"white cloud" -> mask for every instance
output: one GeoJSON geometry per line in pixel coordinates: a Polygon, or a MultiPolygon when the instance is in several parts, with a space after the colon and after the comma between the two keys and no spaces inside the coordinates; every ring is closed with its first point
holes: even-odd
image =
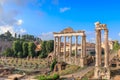
{"type": "Polygon", "coordinates": [[[22,34],[26,33],[26,30],[25,29],[12,26],[8,25],[3,25],[5,26],[0,26],[0,34],[2,34],[8,31],[10,31],[13,36],[14,36],[15,33],[22,34]]]}
{"type": "Polygon", "coordinates": [[[60,8],[60,12],[62,13],[67,11],[71,9],[72,8],[66,7],[62,8],[60,8]]]}
{"type": "Polygon", "coordinates": [[[20,29],[20,33],[22,34],[27,32],[26,31],[25,29],[20,29]]]}
{"type": "Polygon", "coordinates": [[[53,38],[53,32],[48,32],[46,33],[42,33],[39,37],[43,40],[52,40],[53,38]]]}
{"type": "Polygon", "coordinates": [[[92,43],[95,43],[95,38],[93,37],[88,40],[88,41],[92,43]]]}
{"type": "Polygon", "coordinates": [[[111,38],[107,39],[110,41],[113,39],[111,38]]]}
{"type": "Polygon", "coordinates": [[[5,11],[2,4],[6,2],[8,0],[0,0],[0,34],[2,34],[8,31],[10,31],[13,36],[14,36],[15,32],[16,33],[22,34],[26,32],[27,31],[22,28],[23,27],[18,27],[16,26],[21,26],[23,24],[23,20],[21,19],[16,19],[17,14],[18,16],[18,11],[14,10],[10,10],[9,12],[9,9],[6,13],[5,11]]]}
{"type": "Polygon", "coordinates": [[[21,19],[17,21],[17,25],[20,26],[22,25],[23,21],[23,19],[22,21],[21,19]]]}
{"type": "Polygon", "coordinates": [[[4,26],[0,26],[0,34],[2,34],[8,31],[10,31],[13,35],[15,33],[14,28],[12,26],[6,25],[4,26]]]}
{"type": "Polygon", "coordinates": [[[3,5],[3,3],[7,0],[0,0],[0,4],[3,5]]]}

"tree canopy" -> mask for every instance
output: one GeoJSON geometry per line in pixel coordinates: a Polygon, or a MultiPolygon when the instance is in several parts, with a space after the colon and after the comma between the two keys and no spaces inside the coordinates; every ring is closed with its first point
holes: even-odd
{"type": "Polygon", "coordinates": [[[113,46],[114,51],[115,50],[119,50],[120,49],[120,45],[119,45],[118,41],[116,41],[113,46]]]}

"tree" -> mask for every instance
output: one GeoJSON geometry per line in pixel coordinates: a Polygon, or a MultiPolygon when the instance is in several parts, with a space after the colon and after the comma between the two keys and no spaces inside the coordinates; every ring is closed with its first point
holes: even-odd
{"type": "Polygon", "coordinates": [[[49,53],[53,51],[54,47],[54,41],[52,40],[48,40],[50,41],[47,41],[46,45],[46,49],[47,53],[49,53]]]}
{"type": "Polygon", "coordinates": [[[21,37],[20,33],[18,36],[19,40],[21,37]]]}
{"type": "Polygon", "coordinates": [[[8,30],[6,33],[5,31],[5,36],[8,37],[12,37],[12,35],[8,30]]]}
{"type": "Polygon", "coordinates": [[[17,57],[22,58],[23,56],[22,52],[18,52],[17,55],[17,57]]]}
{"type": "Polygon", "coordinates": [[[17,33],[15,33],[15,38],[17,38],[17,33]]]}
{"type": "Polygon", "coordinates": [[[11,57],[13,56],[13,50],[11,48],[7,48],[3,53],[4,56],[11,57]]]}
{"type": "Polygon", "coordinates": [[[34,41],[35,39],[33,35],[25,34],[26,35],[22,35],[22,39],[29,41],[34,41]]]}
{"type": "Polygon", "coordinates": [[[118,41],[116,41],[113,46],[113,50],[119,50],[120,47],[118,41]]]}
{"type": "Polygon", "coordinates": [[[35,55],[35,50],[36,46],[33,42],[29,42],[28,46],[28,50],[29,54],[28,55],[32,57],[36,56],[35,55]]]}
{"type": "Polygon", "coordinates": [[[22,46],[23,52],[23,57],[27,57],[28,55],[28,43],[27,42],[23,42],[22,46]]]}
{"type": "Polygon", "coordinates": [[[47,53],[46,46],[47,41],[43,41],[41,44],[41,48],[42,48],[40,55],[41,58],[43,58],[47,57],[47,53]]]}
{"type": "Polygon", "coordinates": [[[3,34],[5,40],[10,41],[13,39],[12,34],[8,31],[3,34]]]}
{"type": "Polygon", "coordinates": [[[13,44],[12,48],[13,48],[14,53],[14,57],[16,57],[18,52],[22,52],[22,47],[21,46],[22,42],[18,41],[14,41],[13,44]]]}
{"type": "Polygon", "coordinates": [[[50,66],[50,70],[53,71],[55,66],[57,62],[55,58],[50,66]]]}

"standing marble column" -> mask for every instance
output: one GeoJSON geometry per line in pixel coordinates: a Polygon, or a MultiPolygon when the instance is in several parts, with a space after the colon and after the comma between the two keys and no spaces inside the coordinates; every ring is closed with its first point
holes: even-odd
{"type": "Polygon", "coordinates": [[[69,44],[70,43],[69,55],[69,60],[71,63],[71,59],[72,49],[72,36],[69,36],[69,42],[70,40],[69,44]]]}
{"type": "Polygon", "coordinates": [[[77,47],[78,43],[78,36],[76,36],[75,43],[75,64],[77,59],[78,47],[77,49],[78,45],[77,47]]]}
{"type": "Polygon", "coordinates": [[[64,36],[64,61],[66,61],[66,36],[64,36]]]}
{"type": "Polygon", "coordinates": [[[81,58],[85,57],[86,55],[86,36],[84,34],[82,37],[81,50],[81,58]]]}
{"type": "Polygon", "coordinates": [[[101,55],[102,57],[101,50],[101,30],[99,30],[98,33],[99,34],[98,38],[98,42],[99,50],[98,49],[99,55],[98,54],[99,57],[99,66],[101,66],[102,60],[101,55]]]}
{"type": "MultiPolygon", "coordinates": [[[[58,54],[59,57],[58,58],[60,59],[61,49],[61,36],[59,36],[59,56],[58,54]]],[[[59,61],[60,61],[60,60],[59,60],[59,61]]]]}
{"type": "Polygon", "coordinates": [[[54,55],[56,59],[56,37],[54,37],[54,55]]]}
{"type": "Polygon", "coordinates": [[[80,58],[83,58],[83,35],[81,38],[81,51],[80,58]]]}
{"type": "Polygon", "coordinates": [[[59,62],[59,37],[57,37],[57,59],[59,62]]]}
{"type": "Polygon", "coordinates": [[[108,67],[109,62],[109,58],[108,45],[108,30],[106,28],[105,32],[104,37],[105,35],[105,67],[108,67]]]}
{"type": "Polygon", "coordinates": [[[95,45],[96,49],[95,47],[96,53],[96,59],[95,66],[98,67],[99,65],[99,40],[98,35],[99,37],[99,30],[96,30],[96,47],[95,45]]]}

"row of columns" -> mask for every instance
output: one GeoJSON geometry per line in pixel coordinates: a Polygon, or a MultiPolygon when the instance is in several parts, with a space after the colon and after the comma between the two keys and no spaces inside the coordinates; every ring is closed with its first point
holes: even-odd
{"type": "MultiPolygon", "coordinates": [[[[55,36],[54,39],[54,53],[56,58],[57,56],[57,59],[59,59],[61,51],[61,37],[63,36],[55,36]],[[56,53],[57,53],[57,54],[56,55],[56,53]]],[[[64,36],[64,48],[63,46],[64,50],[64,61],[66,61],[66,37],[69,37],[69,45],[70,43],[69,50],[69,61],[71,62],[72,46],[72,36],[64,36]]],[[[82,39],[81,48],[82,46],[81,50],[81,54],[80,58],[84,58],[86,55],[86,36],[84,35],[83,34],[82,39]]],[[[75,36],[75,63],[77,59],[78,49],[78,36],[75,36]]]]}

